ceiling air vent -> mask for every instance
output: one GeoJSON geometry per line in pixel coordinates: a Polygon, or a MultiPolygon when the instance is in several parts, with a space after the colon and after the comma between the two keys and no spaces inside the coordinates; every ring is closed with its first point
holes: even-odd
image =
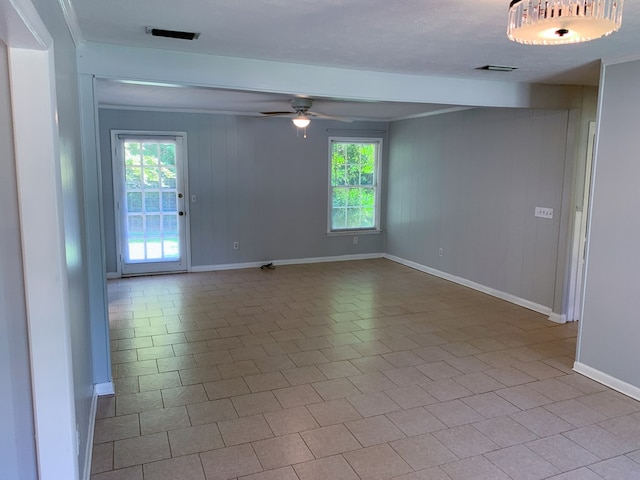
{"type": "Polygon", "coordinates": [[[484,70],[502,72],[509,72],[513,71],[517,69],[517,67],[508,66],[492,65],[487,65],[481,67],[475,68],[478,70],[484,70]]]}
{"type": "Polygon", "coordinates": [[[194,40],[199,39],[200,33],[192,32],[176,31],[172,30],[160,29],[148,26],[146,28],[146,33],[154,36],[170,38],[188,40],[194,40]]]}

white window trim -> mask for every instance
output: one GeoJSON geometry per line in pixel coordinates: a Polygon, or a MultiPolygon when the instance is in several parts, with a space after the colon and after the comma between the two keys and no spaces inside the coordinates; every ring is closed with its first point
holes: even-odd
{"type": "Polygon", "coordinates": [[[355,232],[359,235],[376,234],[381,233],[381,227],[380,223],[381,213],[381,182],[383,137],[329,137],[328,142],[328,172],[327,183],[328,187],[327,210],[327,236],[353,235],[355,232]],[[377,143],[378,147],[376,152],[375,167],[375,228],[362,228],[340,229],[336,230],[332,229],[332,186],[331,182],[332,164],[332,143],[377,143]]]}

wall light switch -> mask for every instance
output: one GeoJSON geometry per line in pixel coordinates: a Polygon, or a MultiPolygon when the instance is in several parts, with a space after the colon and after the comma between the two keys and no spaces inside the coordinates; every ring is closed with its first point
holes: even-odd
{"type": "Polygon", "coordinates": [[[535,216],[541,218],[552,219],[553,217],[553,208],[536,207],[535,210],[535,216]]]}

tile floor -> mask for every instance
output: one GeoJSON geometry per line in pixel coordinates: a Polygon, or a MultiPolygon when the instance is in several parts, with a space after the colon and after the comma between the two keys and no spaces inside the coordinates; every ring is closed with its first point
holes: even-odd
{"type": "Polygon", "coordinates": [[[108,284],[115,396],[99,398],[95,431],[91,480],[433,480],[640,479],[640,403],[572,372],[577,324],[558,325],[531,311],[384,260],[278,267],[274,270],[246,270],[122,279],[108,284]]]}

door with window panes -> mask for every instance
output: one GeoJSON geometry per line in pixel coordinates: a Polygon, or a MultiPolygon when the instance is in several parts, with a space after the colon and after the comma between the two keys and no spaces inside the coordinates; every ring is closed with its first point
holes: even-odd
{"type": "Polygon", "coordinates": [[[186,207],[184,178],[185,174],[184,135],[138,135],[119,133],[113,135],[114,151],[114,182],[116,215],[119,227],[119,249],[120,271],[123,276],[167,272],[187,271],[186,207]]]}

